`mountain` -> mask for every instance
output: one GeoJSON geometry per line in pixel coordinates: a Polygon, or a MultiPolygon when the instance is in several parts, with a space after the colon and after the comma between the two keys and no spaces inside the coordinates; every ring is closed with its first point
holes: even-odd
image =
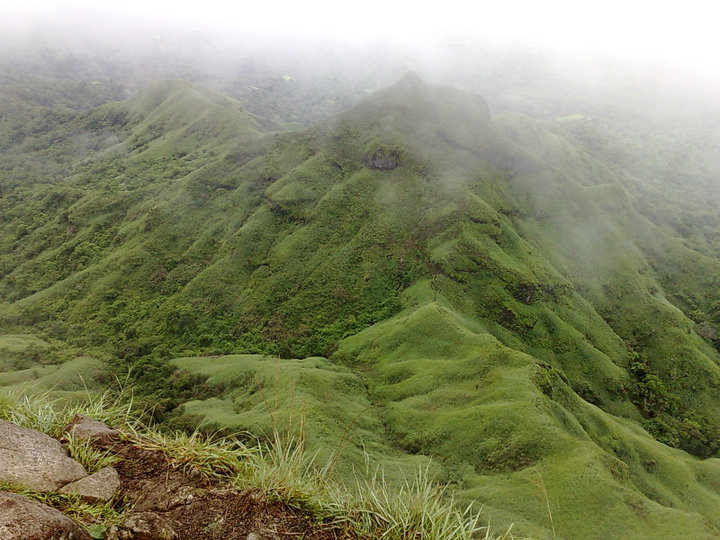
{"type": "MultiPolygon", "coordinates": [[[[178,79],[156,82],[127,100],[74,108],[32,104],[4,109],[0,171],[0,348],[6,384],[51,386],[61,368],[99,369],[88,385],[100,387],[131,368],[131,377],[163,422],[176,427],[198,425],[261,436],[275,428],[300,422],[319,461],[340,454],[335,473],[349,482],[364,466],[380,466],[396,481],[418,466],[429,467],[463,502],[478,501],[491,522],[537,538],[710,538],[720,534],[717,507],[720,497],[720,380],[717,295],[720,266],[713,224],[719,219],[702,192],[682,188],[694,174],[660,178],[618,156],[581,117],[541,121],[515,112],[493,116],[482,97],[408,76],[309,129],[284,133],[281,125],[251,114],[236,100],[178,79]]],[[[707,161],[702,177],[711,182],[718,170],[707,161]]]]}

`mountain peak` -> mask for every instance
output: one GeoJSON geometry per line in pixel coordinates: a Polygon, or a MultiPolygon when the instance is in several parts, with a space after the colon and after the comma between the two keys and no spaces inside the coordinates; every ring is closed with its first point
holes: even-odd
{"type": "Polygon", "coordinates": [[[409,112],[419,118],[484,125],[490,123],[490,113],[486,102],[481,96],[463,91],[450,86],[428,84],[414,72],[408,72],[396,83],[371,95],[358,105],[354,110],[361,114],[368,113],[389,114],[391,110],[409,112]]]}
{"type": "MultiPolygon", "coordinates": [[[[474,148],[495,137],[495,131],[491,121],[488,106],[482,97],[447,86],[427,84],[415,73],[409,72],[394,84],[369,96],[352,109],[341,115],[339,119],[357,127],[376,138],[398,144],[408,150],[430,157],[448,156],[448,147],[459,148],[474,148]]],[[[327,122],[332,130],[336,124],[337,119],[327,122]]]]}
{"type": "Polygon", "coordinates": [[[423,86],[426,84],[418,74],[413,71],[407,71],[404,75],[396,84],[410,87],[414,87],[423,86]]]}

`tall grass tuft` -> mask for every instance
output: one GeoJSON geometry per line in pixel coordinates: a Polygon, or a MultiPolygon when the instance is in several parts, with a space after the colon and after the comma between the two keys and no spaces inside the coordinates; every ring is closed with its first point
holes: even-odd
{"type": "Polygon", "coordinates": [[[60,436],[63,428],[79,413],[124,430],[134,430],[139,423],[138,419],[143,413],[135,410],[132,392],[122,385],[118,390],[107,390],[96,395],[87,391],[83,399],[69,400],[54,397],[50,391],[31,395],[19,390],[13,390],[0,394],[0,418],[28,428],[36,429],[54,437],[60,436]]]}
{"type": "Polygon", "coordinates": [[[481,525],[480,514],[468,507],[463,510],[457,509],[451,498],[447,498],[444,488],[436,485],[430,477],[426,469],[419,469],[413,479],[407,480],[398,488],[388,485],[383,476],[376,473],[369,479],[361,479],[352,511],[348,513],[352,528],[358,532],[361,537],[376,538],[386,540],[404,540],[412,538],[421,538],[425,540],[470,540],[478,537],[481,532],[489,539],[489,530],[481,525]]]}
{"type": "Polygon", "coordinates": [[[67,434],[67,449],[70,456],[84,467],[88,474],[92,474],[101,470],[104,468],[112,466],[119,462],[120,458],[116,456],[109,451],[101,451],[93,447],[91,439],[78,440],[73,434],[67,434]]]}
{"type": "Polygon", "coordinates": [[[196,430],[189,434],[178,431],[171,433],[165,433],[146,427],[143,429],[134,431],[136,445],[142,448],[164,452],[175,465],[185,468],[192,467],[210,479],[227,480],[239,475],[245,474],[258,450],[248,447],[238,440],[223,438],[210,434],[206,434],[196,430]]]}
{"type": "Polygon", "coordinates": [[[270,440],[259,444],[258,453],[253,456],[251,466],[244,475],[236,476],[235,481],[238,486],[258,488],[291,506],[325,517],[334,514],[330,494],[335,492],[326,474],[315,465],[315,456],[307,454],[303,437],[283,434],[275,430],[270,440]]]}

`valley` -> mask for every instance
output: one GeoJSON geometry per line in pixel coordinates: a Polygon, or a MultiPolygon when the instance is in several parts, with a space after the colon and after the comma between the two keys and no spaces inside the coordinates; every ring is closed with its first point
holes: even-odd
{"type": "MultiPolygon", "coordinates": [[[[611,122],[621,112],[555,111],[549,98],[537,98],[536,107],[557,113],[544,118],[488,104],[480,95],[409,74],[357,100],[344,111],[293,123],[216,88],[175,77],[146,83],[128,98],[110,84],[98,84],[81,104],[43,97],[49,83],[25,82],[29,95],[4,91],[0,119],[0,391],[47,392],[67,401],[122,384],[134,387],[135,404],[166,429],[216,431],[261,441],[274,431],[301,432],[310,455],[347,486],[378,470],[398,485],[420,467],[448,488],[463,507],[473,503],[497,529],[534,538],[713,538],[720,535],[720,344],[720,246],[718,205],[720,162],[704,145],[714,141],[651,121],[641,112],[611,122]],[[668,146],[689,158],[672,157],[668,146]]],[[[717,139],[714,125],[701,132],[717,139]]]]}

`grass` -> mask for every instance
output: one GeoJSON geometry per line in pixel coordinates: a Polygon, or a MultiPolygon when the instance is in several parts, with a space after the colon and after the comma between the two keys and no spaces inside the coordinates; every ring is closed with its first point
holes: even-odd
{"type": "Polygon", "coordinates": [[[71,458],[83,465],[88,474],[93,474],[107,467],[111,467],[119,462],[119,458],[108,451],[100,451],[92,447],[92,439],[79,440],[72,434],[67,434],[67,449],[71,458]]]}
{"type": "Polygon", "coordinates": [[[119,391],[109,390],[99,393],[88,393],[82,398],[69,400],[57,397],[50,391],[32,395],[16,389],[0,393],[0,419],[6,420],[21,426],[41,431],[53,437],[60,437],[62,430],[79,413],[126,430],[132,430],[136,428],[142,412],[134,409],[132,393],[125,388],[121,388],[119,391]]]}
{"type": "Polygon", "coordinates": [[[720,478],[716,459],[703,463],[657,443],[630,420],[612,416],[577,396],[556,370],[524,354],[508,349],[476,322],[451,309],[445,299],[418,286],[415,301],[407,299],[414,308],[345,341],[336,358],[353,369],[320,359],[290,360],[244,355],[209,358],[184,358],[173,361],[176,366],[207,378],[207,382],[228,381],[228,389],[214,398],[187,402],[184,412],[201,417],[209,428],[247,431],[282,453],[270,457],[283,467],[271,469],[272,483],[263,477],[264,485],[278,493],[294,493],[303,506],[321,508],[324,501],[309,500],[306,493],[317,493],[317,476],[302,473],[320,469],[334,457],[328,449],[345,447],[332,475],[348,486],[355,481],[356,472],[382,464],[386,484],[396,490],[407,489],[406,479],[428,466],[428,461],[413,461],[422,453],[432,453],[431,477],[453,482],[459,503],[466,505],[476,499],[495,525],[507,529],[513,522],[515,534],[549,539],[573,535],[567,531],[582,530],[588,538],[600,538],[607,534],[635,538],[654,537],[657,523],[665,523],[664,534],[672,535],[684,530],[703,536],[714,497],[704,489],[692,487],[694,474],[701,474],[711,483],[720,478]],[[287,438],[289,420],[301,406],[305,412],[304,441],[287,438]],[[304,444],[307,455],[315,457],[315,467],[287,458],[304,444]],[[373,418],[384,420],[384,437],[378,437],[373,418]],[[649,516],[647,525],[637,522],[638,507],[649,516]],[[338,398],[331,405],[323,398],[331,392],[338,398]],[[613,515],[616,525],[609,529],[606,516],[613,515]],[[275,445],[278,427],[283,434],[275,445]],[[586,513],[585,508],[598,508],[597,512],[586,513]]]}
{"type": "MultiPolygon", "coordinates": [[[[487,527],[481,524],[481,516],[469,507],[461,510],[431,478],[428,469],[419,469],[414,479],[406,482],[398,489],[377,475],[351,489],[333,480],[329,474],[330,464],[319,468],[315,455],[307,454],[302,436],[289,438],[275,430],[273,439],[254,446],[248,446],[236,440],[211,436],[201,433],[162,433],[133,419],[132,405],[124,394],[88,396],[86,400],[72,404],[59,402],[46,393],[34,396],[14,394],[4,394],[0,406],[0,417],[57,436],[64,423],[76,414],[87,414],[125,431],[125,436],[141,447],[164,452],[175,466],[195,469],[210,479],[232,483],[240,489],[260,489],[272,499],[280,500],[318,520],[344,527],[363,538],[382,540],[404,540],[408,538],[422,538],[430,540],[468,540],[480,533],[487,539],[494,538],[487,527]]],[[[73,496],[54,493],[38,493],[17,485],[0,484],[0,489],[21,494],[57,508],[80,522],[99,537],[111,526],[121,522],[124,510],[112,501],[105,504],[88,504],[73,496]]],[[[113,456],[93,450],[87,443],[69,439],[69,453],[91,472],[113,464],[113,456]]],[[[509,533],[501,538],[513,538],[509,533]]]]}
{"type": "Polygon", "coordinates": [[[108,371],[107,365],[99,359],[87,357],[77,357],[62,363],[56,363],[45,365],[36,364],[25,369],[0,372],[0,386],[10,387],[20,390],[24,389],[36,392],[48,390],[56,390],[60,388],[69,394],[86,392],[88,384],[92,385],[94,391],[102,386],[95,381],[108,371]]]}
{"type": "Polygon", "coordinates": [[[330,463],[334,477],[349,481],[354,480],[354,471],[365,468],[366,455],[370,454],[373,466],[383,464],[388,478],[400,481],[416,469],[427,465],[428,459],[422,456],[407,456],[393,451],[382,433],[382,420],[379,409],[370,400],[360,378],[350,370],[321,358],[282,360],[254,355],[231,355],[210,360],[203,358],[180,358],[172,361],[173,366],[201,377],[210,385],[225,383],[225,390],[212,398],[190,400],[183,405],[183,413],[176,421],[202,419],[202,428],[208,430],[223,430],[263,442],[274,441],[276,431],[289,440],[296,438],[297,432],[304,432],[302,446],[321,463],[330,463]],[[337,396],[338,400],[328,404],[326,395],[337,396]]]}
{"type": "Polygon", "coordinates": [[[548,515],[552,531],[553,538],[557,538],[551,507],[550,500],[543,480],[542,475],[538,469],[537,474],[537,478],[532,480],[532,482],[540,491],[546,503],[548,515]]]}
{"type": "Polygon", "coordinates": [[[50,348],[50,344],[32,335],[11,335],[0,335],[0,372],[21,370],[37,364],[40,359],[47,355],[50,348]]]}
{"type": "MultiPolygon", "coordinates": [[[[670,226],[667,215],[684,216],[684,230],[707,226],[703,215],[673,209],[662,196],[665,172],[639,179],[571,142],[557,126],[519,115],[490,118],[481,99],[408,78],[331,122],[301,133],[253,137],[256,127],[232,101],[177,81],[157,84],[132,99],[61,120],[2,155],[14,167],[0,198],[5,223],[0,233],[0,324],[9,337],[0,337],[1,384],[19,389],[67,387],[67,402],[83,393],[75,375],[101,363],[86,358],[45,366],[46,355],[71,358],[74,351],[108,359],[119,373],[134,365],[135,379],[159,410],[185,404],[164,418],[177,427],[201,418],[204,428],[251,433],[244,442],[271,464],[260,480],[308,506],[319,489],[293,456],[308,454],[346,481],[369,459],[384,466],[388,485],[402,486],[418,467],[432,466],[432,476],[458,484],[458,497],[480,500],[496,522],[539,536],[647,538],[658,534],[707,536],[720,530],[716,509],[720,495],[717,455],[720,424],[720,371],[717,351],[694,331],[696,322],[710,320],[709,305],[716,301],[718,261],[670,226]],[[390,172],[368,166],[366,151],[377,143],[402,148],[403,164],[390,172]],[[206,379],[208,388],[175,396],[174,367],[206,379]],[[301,403],[308,419],[301,442],[285,429],[301,403]],[[73,153],[65,144],[83,132],[100,151],[73,153]],[[280,355],[282,362],[261,356],[216,356],[231,352],[280,355]],[[658,443],[658,439],[691,452],[703,462],[658,443]],[[532,487],[535,471],[542,473],[543,489],[532,487]],[[65,357],[51,350],[62,338],[65,357]],[[47,170],[33,170],[31,163],[47,163],[47,170]],[[641,403],[662,403],[660,411],[641,403]]],[[[173,435],[152,444],[176,446],[179,463],[203,462],[206,475],[228,474],[203,440],[173,435]]],[[[35,417],[17,407],[16,419],[52,431],[65,420],[49,409],[35,417]]]]}
{"type": "MultiPolygon", "coordinates": [[[[313,500],[314,495],[323,492],[326,477],[322,469],[318,469],[315,460],[315,456],[308,456],[303,438],[283,435],[275,430],[271,439],[259,446],[262,458],[252,470],[251,483],[259,485],[265,491],[277,494],[286,501],[294,501],[295,505],[320,508],[324,506],[313,500]]],[[[239,482],[243,482],[242,478],[238,477],[239,482]]]]}
{"type": "Polygon", "coordinates": [[[134,429],[136,443],[139,447],[164,452],[170,456],[176,465],[184,467],[193,467],[209,478],[216,479],[226,479],[242,473],[247,469],[249,458],[257,451],[236,440],[225,439],[197,431],[190,433],[180,432],[164,433],[150,428],[134,429]]]}
{"type": "Polygon", "coordinates": [[[82,500],[80,496],[75,494],[65,494],[54,492],[38,492],[13,483],[0,482],[0,490],[18,494],[55,508],[81,524],[93,538],[105,538],[105,532],[114,525],[119,525],[123,519],[124,509],[117,507],[116,501],[109,501],[105,503],[90,503],[82,500]]]}
{"type": "Polygon", "coordinates": [[[444,489],[431,481],[427,470],[419,469],[415,477],[407,480],[398,488],[388,485],[382,476],[376,473],[369,479],[361,479],[358,491],[359,495],[352,521],[354,529],[358,531],[362,537],[377,537],[392,540],[403,540],[409,538],[421,538],[431,540],[468,540],[478,537],[478,533],[483,532],[489,534],[488,528],[481,524],[480,515],[469,506],[464,510],[457,510],[452,500],[445,497],[444,489]]]}

